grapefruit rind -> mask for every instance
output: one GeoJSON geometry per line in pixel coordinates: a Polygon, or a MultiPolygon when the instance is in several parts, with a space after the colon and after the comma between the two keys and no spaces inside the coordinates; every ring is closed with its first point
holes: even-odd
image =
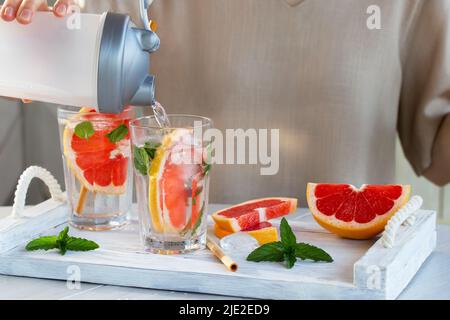
{"type": "MultiPolygon", "coordinates": [[[[307,201],[310,211],[317,223],[327,230],[341,237],[346,238],[359,240],[372,238],[384,230],[385,227],[390,218],[402,207],[408,202],[410,195],[411,189],[410,185],[403,185],[403,191],[400,197],[394,201],[394,206],[386,213],[382,215],[377,215],[374,219],[367,223],[359,223],[355,221],[347,222],[338,219],[333,216],[326,216],[319,211],[316,205],[315,189],[318,184],[314,183],[308,183],[306,194],[307,201]]],[[[351,187],[358,191],[358,189],[352,186],[351,187]]],[[[361,189],[365,186],[364,184],[361,189]]]]}
{"type": "Polygon", "coordinates": [[[165,229],[163,215],[161,208],[161,199],[159,189],[159,182],[162,175],[163,169],[168,156],[166,152],[167,148],[169,148],[172,143],[172,135],[168,135],[163,138],[161,146],[156,150],[155,156],[151,163],[149,170],[149,207],[152,223],[152,230],[157,233],[162,233],[165,229]]]}
{"type": "MultiPolygon", "coordinates": [[[[225,209],[213,213],[212,217],[219,228],[226,231],[233,232],[232,233],[241,231],[242,229],[237,218],[230,218],[220,215],[222,213],[231,209],[231,208],[240,206],[256,202],[259,202],[273,199],[280,200],[283,202],[289,202],[289,209],[282,214],[276,217],[277,218],[291,214],[295,212],[297,208],[297,204],[298,200],[294,198],[272,197],[268,198],[262,198],[254,200],[247,201],[225,209]]],[[[265,208],[258,208],[259,214],[259,219],[254,223],[256,224],[270,220],[266,217],[265,212],[265,208]]]]}
{"type": "MultiPolygon", "coordinates": [[[[273,227],[268,227],[260,229],[249,231],[240,231],[248,234],[257,240],[260,245],[263,245],[269,243],[278,241],[278,233],[277,228],[273,227]]],[[[214,224],[214,232],[216,236],[220,239],[226,236],[233,234],[233,232],[221,229],[217,224],[214,224]]]]}

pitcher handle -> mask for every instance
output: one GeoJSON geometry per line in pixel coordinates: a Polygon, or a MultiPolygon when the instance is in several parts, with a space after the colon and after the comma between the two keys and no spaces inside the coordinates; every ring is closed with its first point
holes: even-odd
{"type": "Polygon", "coordinates": [[[150,0],[139,0],[139,4],[140,14],[141,20],[144,25],[144,28],[147,30],[151,30],[150,27],[150,23],[148,15],[148,9],[150,5],[150,0]]]}

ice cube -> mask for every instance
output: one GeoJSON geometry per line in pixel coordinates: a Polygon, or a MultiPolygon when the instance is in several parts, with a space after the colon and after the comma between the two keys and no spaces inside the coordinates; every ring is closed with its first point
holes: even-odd
{"type": "Polygon", "coordinates": [[[238,232],[225,237],[220,240],[220,245],[223,250],[228,254],[234,257],[245,258],[254,250],[259,247],[258,241],[254,238],[246,233],[238,232]]]}

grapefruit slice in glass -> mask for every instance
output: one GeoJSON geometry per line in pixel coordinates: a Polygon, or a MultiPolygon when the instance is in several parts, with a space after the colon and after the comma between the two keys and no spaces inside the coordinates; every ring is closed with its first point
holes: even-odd
{"type": "Polygon", "coordinates": [[[281,217],[295,212],[297,205],[297,199],[289,198],[274,197],[272,198],[265,198],[248,201],[217,212],[212,215],[213,218],[218,227],[226,231],[232,232],[236,232],[253,228],[261,223],[272,219],[281,217]]]}
{"type": "Polygon", "coordinates": [[[409,185],[363,185],[360,189],[348,184],[321,184],[309,183],[307,187],[307,199],[309,208],[315,219],[321,226],[333,233],[345,238],[358,239],[368,239],[374,237],[382,231],[390,218],[408,201],[411,189],[409,185]]]}
{"type": "Polygon", "coordinates": [[[128,133],[124,138],[117,142],[111,142],[107,135],[122,125],[128,126],[129,119],[127,119],[126,115],[128,111],[118,115],[106,115],[96,113],[94,109],[86,108],[82,108],[78,114],[68,121],[64,129],[63,140],[63,145],[66,161],[69,167],[83,186],[89,191],[113,195],[117,195],[125,193],[128,170],[128,161],[130,154],[130,138],[128,133]],[[89,137],[79,137],[75,132],[76,125],[83,122],[90,122],[95,132],[89,137]]]}
{"type": "Polygon", "coordinates": [[[153,231],[159,233],[173,233],[178,234],[183,231],[194,228],[200,218],[204,203],[204,177],[202,165],[202,161],[203,151],[201,141],[195,141],[192,130],[186,129],[176,129],[169,134],[165,135],[160,147],[156,151],[155,156],[150,166],[149,173],[149,208],[151,216],[153,231]],[[189,203],[189,197],[192,201],[192,204],[189,203]]]}
{"type": "MultiPolygon", "coordinates": [[[[263,222],[258,225],[254,226],[254,227],[247,230],[243,230],[240,232],[245,232],[254,238],[258,241],[260,245],[264,245],[264,244],[278,241],[278,232],[276,228],[272,226],[271,222],[263,222]]],[[[216,236],[220,239],[226,236],[233,234],[233,232],[221,229],[216,223],[214,226],[214,232],[216,236]]]]}

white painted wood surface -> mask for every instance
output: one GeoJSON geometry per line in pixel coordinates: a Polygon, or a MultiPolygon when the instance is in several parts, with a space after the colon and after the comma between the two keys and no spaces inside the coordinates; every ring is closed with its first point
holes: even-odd
{"type": "Polygon", "coordinates": [[[36,206],[31,207],[27,207],[24,213],[26,216],[20,218],[16,218],[11,216],[0,217],[0,254],[8,251],[18,246],[26,244],[27,240],[32,239],[41,234],[49,229],[49,226],[57,226],[67,221],[68,211],[66,204],[62,204],[58,201],[51,199],[36,206]]]}
{"type": "MultiPolygon", "coordinates": [[[[245,297],[281,299],[285,298],[304,299],[319,298],[337,299],[341,298],[372,299],[395,298],[399,292],[388,290],[391,279],[383,274],[390,269],[380,267],[382,278],[385,285],[378,288],[367,287],[367,282],[356,283],[359,287],[354,285],[353,267],[374,243],[374,241],[355,241],[340,239],[326,232],[313,222],[310,215],[298,214],[290,220],[299,240],[325,248],[336,260],[331,264],[300,262],[291,270],[287,270],[283,265],[274,263],[263,263],[257,264],[245,261],[245,257],[233,257],[240,263],[240,270],[236,273],[230,273],[206,250],[183,256],[162,256],[142,253],[138,237],[137,226],[133,224],[119,231],[93,233],[84,231],[73,231],[75,235],[93,239],[100,244],[101,250],[85,253],[69,253],[63,257],[55,252],[26,252],[21,246],[0,257],[0,273],[13,275],[66,280],[68,276],[68,267],[75,266],[80,268],[82,282],[183,291],[228,295],[245,297]]],[[[417,238],[416,233],[404,229],[399,235],[398,253],[404,264],[412,260],[411,276],[403,282],[397,291],[401,291],[423,261],[412,255],[404,255],[404,245],[417,238]]],[[[429,226],[433,223],[421,223],[430,219],[434,214],[424,212],[423,218],[417,227],[429,226]]],[[[426,250],[417,252],[423,256],[427,256],[426,250]]],[[[57,233],[61,227],[47,232],[57,233]]],[[[391,258],[395,260],[397,255],[392,253],[391,258]]],[[[433,233],[434,226],[427,233],[433,233]]],[[[358,270],[354,269],[358,280],[358,270]]]]}

